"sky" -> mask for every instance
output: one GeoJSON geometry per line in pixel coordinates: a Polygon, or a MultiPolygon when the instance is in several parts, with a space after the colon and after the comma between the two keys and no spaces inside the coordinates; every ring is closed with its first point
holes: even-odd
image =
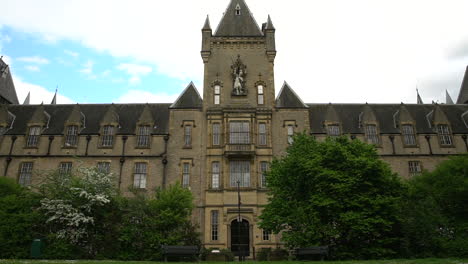
{"type": "MultiPolygon", "coordinates": [[[[192,80],[202,95],[203,63],[200,56],[202,27],[208,14],[214,31],[230,0],[40,0],[0,0],[0,54],[10,66],[20,104],[31,91],[31,103],[50,103],[57,88],[59,103],[172,103],[192,80]]],[[[277,57],[275,63],[275,88],[277,94],[285,80],[306,103],[416,103],[416,87],[425,103],[437,102],[445,103],[445,90],[456,100],[468,62],[468,1],[464,0],[270,0],[245,0],[260,26],[270,15],[276,28],[277,57]]]]}

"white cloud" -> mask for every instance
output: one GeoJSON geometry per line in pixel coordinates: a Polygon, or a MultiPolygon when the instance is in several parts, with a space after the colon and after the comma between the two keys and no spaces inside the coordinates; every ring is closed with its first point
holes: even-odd
{"type": "Polygon", "coordinates": [[[177,99],[178,95],[172,95],[164,93],[152,93],[147,91],[135,90],[129,90],[114,101],[117,103],[172,103],[177,99]]]}
{"type": "Polygon", "coordinates": [[[95,79],[98,77],[93,73],[93,69],[94,63],[92,60],[87,60],[87,62],[83,64],[83,68],[79,70],[79,72],[87,76],[88,79],[95,79]]]}
{"type": "Polygon", "coordinates": [[[40,68],[38,66],[34,65],[28,65],[24,67],[26,70],[34,72],[39,72],[40,70],[40,68]]]}
{"type": "Polygon", "coordinates": [[[32,56],[30,57],[20,57],[16,59],[16,60],[20,61],[25,62],[36,64],[49,64],[49,60],[45,58],[38,56],[32,56]]]}
{"type": "Polygon", "coordinates": [[[80,55],[78,54],[80,53],[72,51],[68,50],[64,50],[64,53],[72,57],[76,58],[80,55]]]}
{"type": "MultiPolygon", "coordinates": [[[[364,0],[295,0],[293,4],[282,1],[260,0],[247,0],[251,10],[260,24],[271,14],[276,30],[278,55],[275,62],[276,74],[276,93],[285,79],[289,82],[305,102],[415,102],[415,88],[418,81],[423,84],[428,76],[446,75],[456,63],[448,57],[459,44],[468,37],[467,23],[468,0],[441,1],[437,0],[400,0],[386,1],[364,0]]],[[[190,79],[200,83],[203,77],[203,64],[200,57],[201,30],[206,14],[210,15],[211,26],[215,29],[229,1],[209,0],[198,1],[188,0],[159,1],[149,0],[134,1],[128,0],[103,0],[99,1],[85,0],[64,1],[56,0],[19,0],[15,1],[2,1],[2,9],[10,11],[0,15],[0,25],[7,25],[19,31],[40,34],[47,42],[65,39],[75,41],[97,50],[107,52],[116,57],[126,58],[150,65],[159,73],[182,79],[190,79]]],[[[461,84],[464,67],[460,67],[454,75],[461,84]]],[[[426,86],[420,85],[420,92],[424,95],[426,86]]],[[[446,87],[450,90],[456,90],[460,87],[446,87]]],[[[463,64],[468,64],[465,58],[463,64]]]]}
{"type": "Polygon", "coordinates": [[[152,72],[152,68],[148,66],[135,64],[126,63],[122,63],[117,66],[117,69],[124,71],[131,76],[129,79],[129,83],[132,85],[136,85],[141,83],[141,76],[143,76],[147,75],[152,72]]]}
{"type": "MultiPolygon", "coordinates": [[[[54,95],[54,92],[49,91],[45,88],[41,86],[25,82],[20,78],[14,75],[13,78],[18,98],[20,103],[23,103],[29,91],[31,93],[30,100],[31,104],[39,104],[43,102],[44,104],[48,104],[51,102],[54,95]]],[[[57,101],[58,104],[71,104],[76,103],[72,99],[58,94],[57,101]]]]}

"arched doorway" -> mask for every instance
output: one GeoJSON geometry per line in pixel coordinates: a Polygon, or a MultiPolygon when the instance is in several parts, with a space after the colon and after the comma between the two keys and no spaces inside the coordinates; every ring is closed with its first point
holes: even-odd
{"type": "Polygon", "coordinates": [[[244,219],[239,223],[237,219],[236,219],[231,222],[231,250],[235,256],[249,256],[250,242],[249,222],[244,219]]]}

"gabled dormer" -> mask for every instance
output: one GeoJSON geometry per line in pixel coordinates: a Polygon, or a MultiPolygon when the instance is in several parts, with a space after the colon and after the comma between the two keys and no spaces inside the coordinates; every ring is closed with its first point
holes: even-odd
{"type": "Polygon", "coordinates": [[[36,108],[27,124],[28,129],[27,133],[26,146],[28,148],[38,148],[40,138],[43,131],[48,128],[51,116],[45,110],[43,105],[41,105],[36,108]]]}
{"type": "Polygon", "coordinates": [[[137,121],[135,135],[136,133],[136,139],[135,146],[138,148],[149,148],[151,144],[151,135],[153,131],[153,129],[155,125],[153,115],[150,108],[148,104],[146,104],[143,109],[137,121]]]}
{"type": "Polygon", "coordinates": [[[452,130],[451,125],[446,115],[442,109],[440,105],[436,104],[435,109],[431,111],[430,115],[428,119],[430,127],[432,127],[434,130],[438,135],[439,140],[439,144],[443,147],[452,147],[453,145],[452,130]]]}
{"type": "Polygon", "coordinates": [[[63,146],[66,148],[76,148],[78,144],[79,136],[80,131],[86,126],[85,124],[86,120],[85,115],[81,111],[80,106],[77,104],[73,106],[73,107],[64,124],[64,132],[63,130],[64,137],[63,146]]]}
{"type": "Polygon", "coordinates": [[[416,128],[416,123],[413,117],[404,104],[401,104],[400,108],[394,115],[394,123],[396,127],[400,129],[402,136],[403,145],[406,147],[417,147],[416,128]]]}
{"type": "Polygon", "coordinates": [[[100,123],[100,142],[99,146],[102,148],[111,148],[114,146],[115,140],[115,136],[120,126],[119,121],[119,116],[117,112],[117,110],[114,104],[112,104],[107,110],[100,123]]]}
{"type": "Polygon", "coordinates": [[[365,134],[365,138],[367,143],[376,145],[380,145],[380,133],[379,124],[376,116],[374,111],[373,111],[372,107],[367,104],[363,106],[363,109],[359,117],[359,126],[365,134]]]}
{"type": "Polygon", "coordinates": [[[330,103],[327,108],[325,116],[325,121],[324,119],[323,125],[325,129],[328,136],[333,137],[337,137],[342,135],[342,123],[340,118],[336,111],[335,107],[330,103]]]}

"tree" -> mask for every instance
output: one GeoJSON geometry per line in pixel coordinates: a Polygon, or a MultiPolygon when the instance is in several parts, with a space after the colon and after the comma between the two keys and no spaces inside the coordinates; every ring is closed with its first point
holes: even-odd
{"type": "Polygon", "coordinates": [[[32,240],[39,237],[40,226],[43,219],[37,209],[40,199],[38,195],[23,187],[17,184],[11,179],[4,177],[0,177],[0,243],[1,247],[0,252],[0,259],[11,258],[28,258],[32,240]]]}
{"type": "Polygon", "coordinates": [[[408,254],[420,257],[435,256],[457,256],[464,257],[468,256],[468,155],[465,155],[452,158],[439,164],[433,172],[425,172],[421,175],[414,177],[408,181],[409,189],[408,197],[404,205],[405,214],[404,223],[404,232],[408,246],[408,254]]]}
{"type": "Polygon", "coordinates": [[[330,245],[334,258],[374,258],[394,256],[399,248],[400,199],[405,189],[396,174],[392,173],[388,165],[379,159],[374,146],[356,140],[352,141],[344,137],[334,139],[328,138],[323,142],[317,141],[314,137],[304,134],[300,134],[294,137],[294,142],[287,150],[287,155],[272,162],[270,171],[267,175],[267,182],[270,196],[269,201],[261,216],[261,227],[277,233],[282,232],[283,239],[290,248],[318,245],[330,245]]]}

